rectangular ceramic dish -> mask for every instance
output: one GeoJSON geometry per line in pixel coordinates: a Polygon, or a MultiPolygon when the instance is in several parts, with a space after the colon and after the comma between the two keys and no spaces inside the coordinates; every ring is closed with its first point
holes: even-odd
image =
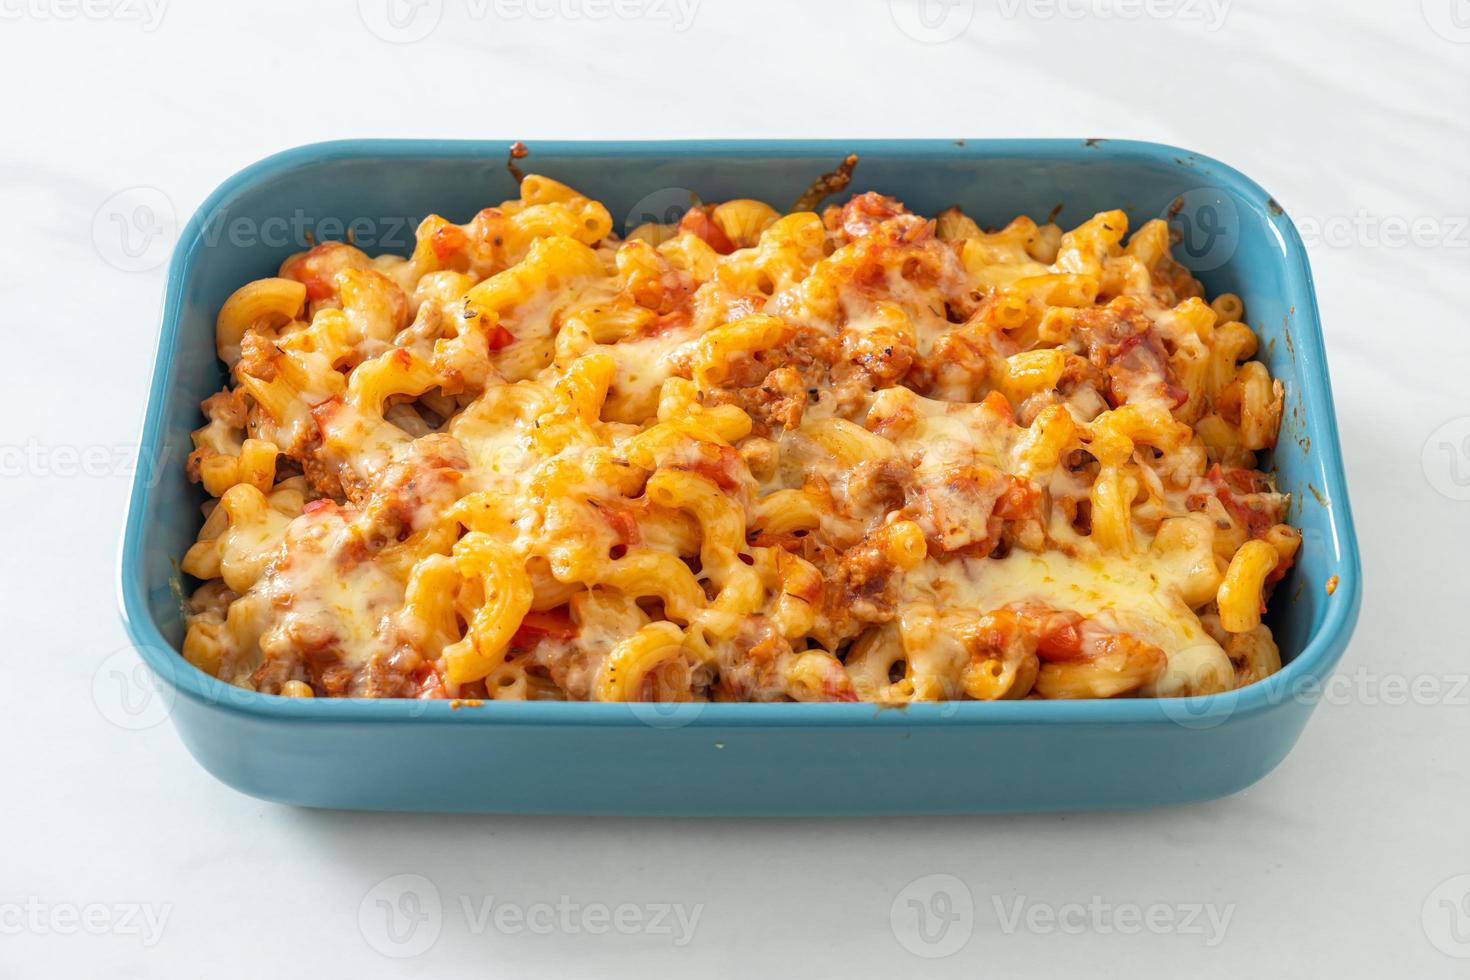
{"type": "Polygon", "coordinates": [[[759,704],[653,705],[495,702],[457,709],[445,701],[293,700],[238,690],[192,668],[177,653],[183,630],[177,562],[198,532],[202,494],[183,474],[200,400],[220,388],[225,375],[214,350],[213,321],[222,300],[246,280],[273,274],[284,257],[318,240],[351,236],[367,252],[408,251],[418,219],[433,211],[459,222],[517,192],[505,165],[508,141],[350,141],[306,146],[267,158],[229,179],[205,202],[181,235],[170,267],[162,330],[121,557],[120,588],[126,623],[190,751],[217,778],[249,795],[300,805],[376,809],[645,814],[873,814],[1135,807],[1219,797],[1254,783],[1278,764],[1294,744],[1356,621],[1361,578],[1312,282],[1302,242],[1277,203],[1247,177],[1215,161],[1168,146],[1118,141],[534,142],[523,168],[554,177],[607,204],[616,221],[669,220],[697,193],[704,201],[753,196],[781,206],[851,151],[861,156],[851,191],[882,190],[927,215],[956,203],[983,224],[1002,224],[1019,213],[1041,220],[1060,205],[1059,223],[1069,227],[1106,208],[1124,207],[1134,228],[1151,217],[1167,216],[1183,236],[1177,255],[1215,292],[1238,292],[1262,341],[1261,355],[1286,388],[1286,411],[1273,466],[1304,537],[1296,565],[1278,591],[1269,618],[1287,665],[1269,680],[1234,693],[1190,699],[916,704],[902,709],[860,704],[759,704]]]}

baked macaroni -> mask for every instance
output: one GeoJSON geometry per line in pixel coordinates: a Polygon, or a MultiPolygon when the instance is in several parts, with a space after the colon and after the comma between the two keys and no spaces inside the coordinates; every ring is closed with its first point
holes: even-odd
{"type": "Polygon", "coordinates": [[[880,193],[857,194],[844,205],[784,214],[756,200],[692,206],[675,225],[642,225],[619,239],[604,205],[544,176],[525,176],[518,197],[458,225],[435,215],[421,223],[412,255],[370,257],[348,243],[322,243],[233,294],[219,311],[216,340],[232,384],[206,400],[188,471],[212,498],[181,568],[204,583],[191,596],[184,657],[233,685],[289,696],[700,701],[866,701],[1173,696],[1232,690],[1280,669],[1278,650],[1260,615],[1301,540],[1255,454],[1274,445],[1283,403],[1236,295],[1205,299],[1199,282],[1171,258],[1167,225],[1151,220],[1130,235],[1123,211],[1103,211],[1069,231],[1023,217],[989,231],[954,207],[929,220],[880,193]]]}

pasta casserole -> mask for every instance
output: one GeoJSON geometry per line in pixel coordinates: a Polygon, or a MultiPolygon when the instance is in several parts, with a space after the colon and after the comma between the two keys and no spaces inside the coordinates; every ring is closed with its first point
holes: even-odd
{"type": "Polygon", "coordinates": [[[675,224],[644,224],[619,237],[604,205],[544,176],[525,175],[518,196],[459,225],[433,215],[420,224],[411,256],[369,256],[348,243],[321,243],[232,294],[218,314],[216,342],[230,385],[205,401],[188,469],[212,499],[181,568],[196,579],[182,653],[193,665],[234,685],[285,696],[700,701],[867,701],[1174,696],[1233,690],[1281,667],[1262,611],[1301,541],[1256,454],[1274,445],[1284,400],[1234,294],[1205,299],[1201,286],[1172,256],[1165,221],[1130,228],[1122,210],[1101,212],[1068,231],[1024,217],[988,231],[955,207],[927,219],[872,191],[817,211],[815,200],[784,214],[754,199],[692,204],[675,224]]]}

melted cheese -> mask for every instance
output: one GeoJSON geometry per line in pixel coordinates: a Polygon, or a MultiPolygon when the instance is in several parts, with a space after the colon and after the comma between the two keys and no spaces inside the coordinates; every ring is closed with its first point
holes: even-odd
{"type": "MultiPolygon", "coordinates": [[[[906,697],[944,696],[969,664],[976,617],[1027,602],[1077,614],[1102,633],[1126,634],[1165,652],[1167,667],[1137,694],[1166,695],[1232,687],[1233,666],[1200,617],[1217,595],[1216,522],[1190,504],[1205,471],[1205,449],[1184,432],[1164,456],[1134,450],[1140,423],[1099,444],[1094,423],[1115,407],[1168,420],[1180,391],[1171,357],[1209,357],[1209,310],[1179,303],[1172,286],[1121,248],[1115,220],[1104,214],[1067,239],[1057,263],[1036,262],[1037,229],[1027,221],[987,236],[964,218],[961,244],[937,240],[924,220],[869,195],[842,232],[811,214],[780,219],[787,232],[727,256],[690,230],[665,244],[592,242],[537,231],[523,260],[491,276],[436,272],[397,281],[415,296],[437,275],[443,309],[397,335],[407,375],[379,362],[381,390],[339,377],[339,369],[390,346],[378,336],[401,325],[389,282],[373,278],[373,307],[347,311],[361,338],[352,358],[334,348],[332,309],[318,310],[294,399],[259,386],[249,424],[297,427],[282,451],[301,465],[319,493],[345,495],[354,506],[318,504],[283,528],[283,515],[245,517],[224,542],[219,571],[252,618],[248,655],[227,670],[237,684],[273,664],[308,674],[319,691],[359,693],[389,654],[426,673],[447,644],[474,643],[496,674],[456,677],[498,693],[521,670],[521,690],[549,683],[524,669],[536,657],[566,697],[589,697],[606,654],[661,615],[655,633],[679,632],[682,672],[656,679],[678,697],[850,697],[856,661],[898,636],[912,676],[891,680],[898,663],[873,655],[865,690],[909,687],[906,697]],[[455,548],[463,533],[494,538],[496,572],[524,564],[522,604],[548,617],[424,642],[423,635],[454,633],[497,597],[455,548]],[[1100,287],[1054,298],[1046,281],[1015,288],[1028,304],[1001,329],[995,289],[1067,271],[1093,278],[1123,303],[1071,317],[1100,287]],[[713,347],[739,362],[731,372],[705,371],[700,334],[759,311],[786,322],[763,321],[758,352],[713,347]],[[400,618],[409,571],[432,559],[415,588],[455,599],[417,633],[400,618]],[[1097,508],[1112,503],[1130,532],[1095,535],[1097,508]],[[1049,306],[1070,334],[1039,330],[1049,306]],[[783,512],[779,532],[753,516],[783,512]],[[454,338],[441,335],[448,315],[460,316],[454,338]],[[518,625],[543,641],[510,641],[518,625]],[[663,403],[689,418],[658,417],[663,403]],[[1139,310],[1159,329],[1140,331],[1139,310]]],[[[596,240],[604,227],[586,201],[537,179],[544,227],[578,228],[596,240]]],[[[197,439],[218,456],[243,453],[236,427],[210,423],[197,439]]],[[[218,594],[207,623],[219,628],[218,594]]]]}
{"type": "Polygon", "coordinates": [[[611,421],[630,423],[641,422],[656,413],[660,390],[664,382],[677,374],[676,355],[690,343],[686,330],[644,337],[626,338],[612,345],[601,346],[595,349],[611,354],[617,365],[617,373],[611,385],[602,416],[611,421]]]}
{"type": "Polygon", "coordinates": [[[1035,601],[1093,619],[1109,631],[1130,633],[1162,649],[1168,658],[1168,669],[1148,693],[1165,696],[1203,685],[1213,677],[1231,678],[1231,665],[1222,648],[1208,635],[1180,596],[1180,580],[1189,573],[1175,557],[1163,558],[1150,554],[1123,561],[1093,557],[1074,558],[1054,550],[1038,554],[1017,551],[1002,559],[957,559],[946,562],[930,562],[905,576],[902,592],[906,601],[926,603],[942,610],[972,610],[978,615],[1013,603],[1035,601]]]}
{"type": "MultiPolygon", "coordinates": [[[[272,632],[299,648],[329,651],[355,674],[377,655],[390,649],[393,640],[390,616],[403,605],[404,586],[384,564],[364,557],[359,530],[335,513],[303,515],[294,522],[281,555],[270,565],[255,590],[281,613],[272,632]]],[[[268,635],[261,642],[269,649],[272,637],[268,635]]]]}

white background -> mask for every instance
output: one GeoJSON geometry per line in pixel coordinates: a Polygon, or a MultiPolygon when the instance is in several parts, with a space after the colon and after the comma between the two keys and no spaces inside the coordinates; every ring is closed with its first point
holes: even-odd
{"type": "Polygon", "coordinates": [[[1142,14],[1125,0],[980,0],[932,9],[927,28],[902,1],[835,5],[701,0],[687,23],[662,4],[632,0],[633,19],[597,10],[432,0],[408,26],[417,43],[385,42],[385,0],[239,5],[171,0],[160,17],[115,0],[0,0],[3,384],[0,388],[0,502],[6,638],[0,662],[0,976],[648,976],[1225,976],[1448,977],[1470,973],[1469,914],[1470,846],[1470,672],[1465,625],[1470,498],[1470,1],[1152,2],[1142,14]],[[1231,162],[1264,184],[1309,234],[1365,571],[1362,619],[1333,689],[1285,764],[1254,788],[1216,803],[1137,813],[882,820],[686,820],[560,819],[310,812],[261,803],[219,785],[191,760],[168,723],[127,711],[111,682],[135,663],[114,608],[115,551],[154,348],[170,231],[228,174],[276,150],[321,139],[357,137],[1127,137],[1179,144],[1231,162]],[[377,898],[401,894],[399,873],[424,876],[444,909],[406,948],[386,942],[377,898]],[[641,932],[592,934],[580,914],[637,906],[641,932]],[[691,937],[650,927],[655,904],[699,915],[691,937]],[[929,946],[904,917],[912,898],[951,930],[929,946]],[[532,916],[538,930],[476,919],[485,898],[532,916]],[[1114,916],[1155,906],[1155,927],[1124,934],[1114,916]],[[129,259],[117,220],[149,248],[129,259]]]}

